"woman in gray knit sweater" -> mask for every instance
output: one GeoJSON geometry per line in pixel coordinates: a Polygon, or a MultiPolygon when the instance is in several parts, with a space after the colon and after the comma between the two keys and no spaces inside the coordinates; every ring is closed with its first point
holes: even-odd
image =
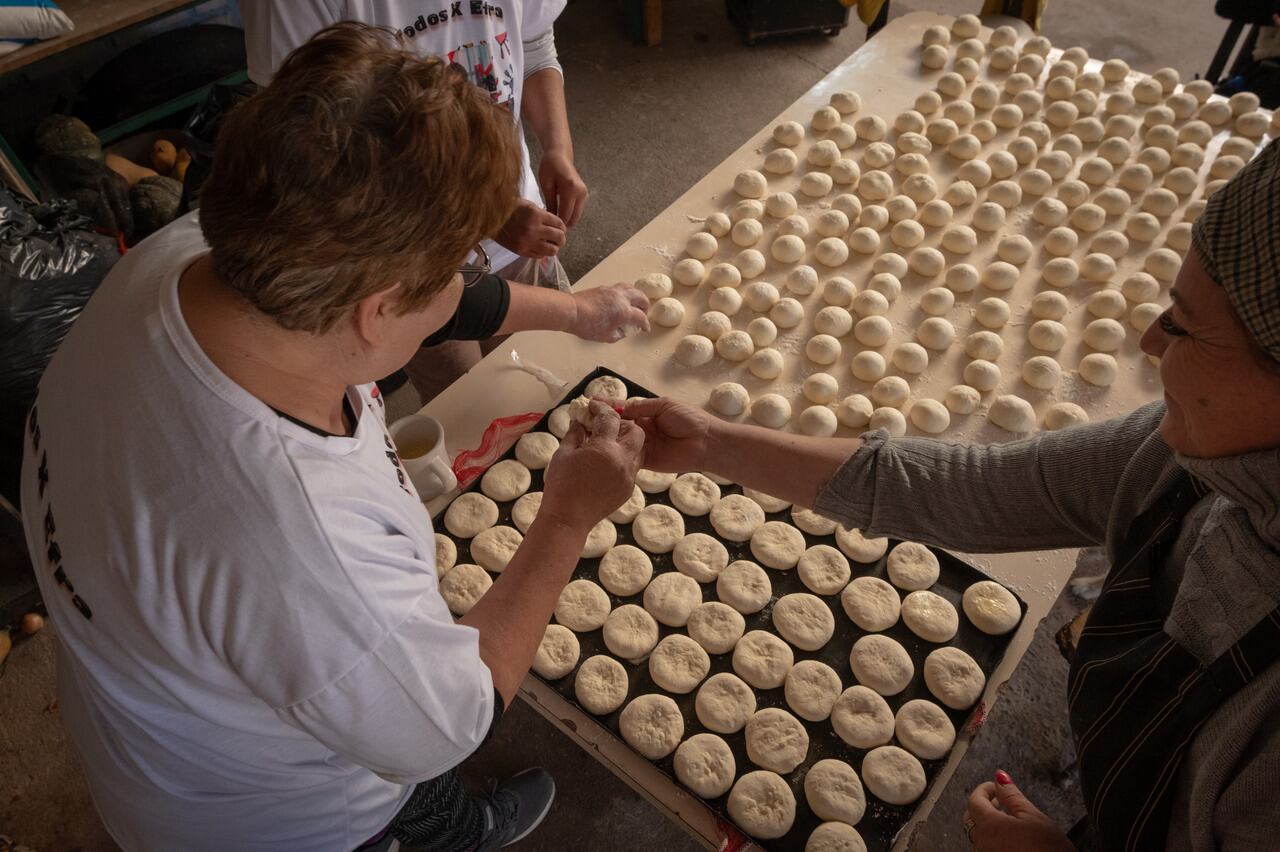
{"type": "Polygon", "coordinates": [[[1273,143],[1212,198],[1193,229],[1193,246],[1170,293],[1173,304],[1142,337],[1141,348],[1159,359],[1165,399],[1117,419],[988,447],[871,433],[852,439],[817,439],[713,419],[700,410],[663,399],[634,402],[623,411],[646,431],[645,467],[667,471],[705,470],[816,510],[853,529],[973,552],[1013,551],[1105,545],[1113,564],[1073,658],[1067,699],[1089,817],[1070,836],[1026,800],[1003,771],[972,792],[963,824],[979,852],[1058,852],[1072,849],[1252,852],[1280,849],[1280,565],[1280,145],[1273,143]]]}

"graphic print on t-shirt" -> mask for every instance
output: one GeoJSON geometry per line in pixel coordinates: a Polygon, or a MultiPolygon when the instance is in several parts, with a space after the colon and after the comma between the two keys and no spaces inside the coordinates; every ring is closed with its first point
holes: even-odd
{"type": "MultiPolygon", "coordinates": [[[[447,61],[461,72],[469,81],[488,92],[495,103],[505,103],[515,98],[516,82],[508,31],[503,30],[492,35],[491,39],[461,43],[445,54],[447,61]]],[[[406,37],[411,38],[464,17],[477,18],[489,18],[496,22],[504,22],[506,14],[502,4],[473,0],[459,0],[450,3],[433,12],[420,14],[413,22],[400,28],[406,37]]]]}

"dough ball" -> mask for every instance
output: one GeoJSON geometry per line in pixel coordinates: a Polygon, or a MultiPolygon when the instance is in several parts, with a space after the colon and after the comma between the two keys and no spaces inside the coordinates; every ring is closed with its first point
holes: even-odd
{"type": "Polygon", "coordinates": [[[471,542],[471,557],[486,570],[496,573],[501,573],[515,553],[522,542],[523,536],[514,528],[503,526],[494,526],[477,534],[471,542]]]}
{"type": "Polygon", "coordinates": [[[1001,395],[994,400],[988,412],[988,419],[996,425],[1011,432],[1020,433],[1028,433],[1036,430],[1036,416],[1034,410],[1028,402],[1020,397],[1012,395],[1001,395]]]}
{"type": "Polygon", "coordinates": [[[699,232],[690,236],[686,244],[686,253],[692,257],[701,260],[706,260],[712,258],[718,250],[718,243],[714,236],[705,232],[699,232]]]}
{"type": "Polygon", "coordinates": [[[973,228],[986,232],[993,232],[998,230],[1003,226],[1006,216],[1004,207],[994,201],[986,201],[976,207],[971,222],[973,228]]]}
{"type": "Polygon", "coordinates": [[[1003,351],[1003,338],[991,331],[978,331],[970,334],[965,343],[965,353],[972,358],[993,361],[997,360],[1003,351]]]}
{"type": "Polygon", "coordinates": [[[805,408],[798,419],[798,426],[801,434],[819,437],[829,437],[834,435],[838,428],[838,421],[834,412],[824,405],[814,405],[805,408]]]}
{"type": "Polygon", "coordinates": [[[692,533],[684,537],[673,549],[673,563],[680,572],[702,583],[712,582],[728,564],[728,553],[723,544],[716,539],[703,533],[692,533]]]}
{"type": "Polygon", "coordinates": [[[569,674],[577,664],[580,654],[579,642],[573,632],[567,628],[556,624],[549,624],[545,629],[543,638],[537,650],[531,667],[535,673],[547,680],[557,680],[569,674]]]}
{"type": "Polygon", "coordinates": [[[752,199],[758,199],[763,197],[767,189],[767,179],[759,171],[751,170],[744,170],[736,175],[734,182],[734,190],[741,197],[752,199]]]}
{"type": "Polygon", "coordinates": [[[1084,330],[1083,335],[1084,342],[1093,349],[1104,352],[1112,352],[1116,350],[1122,345],[1126,335],[1124,327],[1114,319],[1106,318],[1100,318],[1089,323],[1084,330]]]}
{"type": "Polygon", "coordinates": [[[686,627],[689,636],[709,653],[721,654],[730,652],[745,631],[745,620],[739,612],[727,604],[716,601],[699,604],[690,615],[686,627]]]}
{"type": "MultiPolygon", "coordinates": [[[[634,281],[635,288],[641,291],[647,298],[654,300],[669,296],[673,289],[671,278],[663,273],[650,273],[634,281]]],[[[713,214],[717,216],[723,216],[723,214],[713,214]]],[[[712,222],[709,216],[708,223],[712,222]]]]}
{"type": "Polygon", "coordinates": [[[685,625],[694,608],[702,602],[702,593],[697,581],[682,573],[667,572],[658,575],[646,587],[643,600],[645,609],[661,623],[671,627],[681,627],[685,625]]]}
{"type": "MultiPolygon", "coordinates": [[[[758,423],[769,428],[781,428],[791,417],[791,405],[785,398],[777,394],[765,394],[753,401],[750,408],[752,418],[758,423]]],[[[838,341],[834,341],[834,338],[829,338],[838,347],[838,341]]]]}
{"type": "Polygon", "coordinates": [[[1088,383],[1101,387],[1109,387],[1118,377],[1118,364],[1112,355],[1100,352],[1096,352],[1085,356],[1081,359],[1078,369],[1081,378],[1088,383]]]}
{"type": "Polygon", "coordinates": [[[639,546],[652,553],[667,553],[672,551],[677,543],[684,535],[683,517],[674,509],[660,504],[646,506],[638,515],[632,523],[632,534],[639,546]]]}
{"type": "Polygon", "coordinates": [[[648,668],[653,681],[661,688],[674,694],[685,694],[692,691],[706,676],[710,668],[710,660],[706,651],[696,641],[682,634],[672,634],[659,641],[649,657],[648,668]]]}
{"type": "Polygon", "coordinates": [[[831,638],[834,632],[834,617],[823,599],[807,593],[794,593],[782,596],[773,607],[772,618],[775,629],[784,639],[802,650],[815,651],[823,647],[831,638]]]}
{"type": "Polygon", "coordinates": [[[922,294],[920,301],[920,307],[923,312],[932,316],[943,316],[953,308],[955,303],[955,295],[953,291],[945,287],[934,287],[922,294]]]}
{"type": "Polygon", "coordinates": [[[926,760],[938,760],[946,756],[954,744],[956,733],[953,725],[946,713],[933,702],[921,699],[914,699],[903,704],[895,717],[895,734],[899,742],[917,757],[926,760]]]}
{"type": "Polygon", "coordinates": [[[900,437],[906,434],[906,419],[900,409],[888,407],[881,407],[874,410],[868,424],[869,430],[876,430],[883,429],[889,436],[900,437]]]}
{"type": "Polygon", "coordinates": [[[439,580],[439,593],[451,612],[458,616],[465,615],[492,585],[492,579],[479,565],[465,563],[456,565],[439,580]]]}
{"type": "Polygon", "coordinates": [[[695,287],[700,285],[706,277],[706,269],[702,262],[693,258],[685,258],[676,263],[672,271],[672,278],[683,286],[695,287]]]}
{"type": "Polygon", "coordinates": [[[1113,257],[1106,254],[1095,252],[1086,255],[1080,264],[1081,273],[1085,280],[1096,283],[1104,283],[1109,281],[1115,274],[1117,270],[1117,265],[1113,257]]]}
{"type": "Polygon", "coordinates": [[[849,247],[842,239],[832,236],[819,241],[814,250],[814,257],[819,263],[829,267],[837,267],[841,265],[849,258],[849,247]]]}
{"type": "Polygon", "coordinates": [[[678,342],[675,348],[674,356],[677,361],[687,366],[695,367],[705,365],[711,361],[715,353],[715,347],[712,340],[699,334],[687,335],[678,342]]]}
{"type": "Polygon", "coordinates": [[[894,722],[893,713],[881,695],[866,686],[856,685],[844,691],[835,702],[831,712],[832,727],[844,742],[856,748],[872,748],[888,742],[893,734],[894,722]]]}
{"type": "Polygon", "coordinates": [[[612,606],[608,596],[602,588],[590,580],[580,579],[571,581],[563,589],[557,602],[554,613],[557,622],[576,632],[584,632],[594,630],[603,626],[612,606]]]}
{"type": "Polygon", "coordinates": [[[867,788],[875,796],[892,805],[907,805],[917,800],[925,791],[927,780],[919,760],[908,752],[895,746],[881,746],[868,753],[862,764],[862,777],[867,788]]]}
{"type": "Polygon", "coordinates": [[[512,507],[511,516],[513,525],[523,533],[527,533],[533,522],[541,505],[542,497],[542,492],[532,492],[524,495],[517,500],[512,507]]]}
{"type": "Polygon", "coordinates": [[[855,642],[850,654],[850,664],[857,681],[883,696],[896,695],[905,689],[914,675],[914,666],[908,653],[896,640],[881,634],[866,635],[855,642]]]}
{"type": "Polygon", "coordinates": [[[845,90],[833,93],[829,100],[830,105],[836,108],[838,112],[845,115],[857,112],[861,106],[861,98],[856,92],[845,90]]]}
{"type": "Polygon", "coordinates": [[[756,712],[746,723],[745,732],[746,749],[750,760],[763,768],[780,773],[789,773],[805,761],[809,747],[809,737],[803,725],[791,714],[779,708],[765,708],[756,712]]]}
{"type": "Polygon", "coordinates": [[[1148,302],[1133,306],[1129,314],[1129,322],[1139,333],[1144,332],[1157,320],[1164,309],[1162,305],[1155,303],[1148,302]]]}
{"type": "Polygon", "coordinates": [[[763,165],[765,171],[775,174],[789,174],[795,171],[799,163],[796,153],[788,148],[783,148],[772,151],[766,155],[763,165]]]}
{"type": "Polygon", "coordinates": [[[1074,252],[1078,244],[1079,238],[1075,231],[1067,227],[1055,227],[1045,236],[1044,247],[1047,253],[1056,257],[1066,257],[1074,252]]]}
{"type": "MultiPolygon", "coordinates": [[[[948,410],[955,414],[966,415],[974,413],[980,405],[981,399],[977,389],[967,385],[953,385],[945,394],[944,403],[948,410]]],[[[995,382],[998,384],[998,374],[995,382]]]]}
{"type": "Polygon", "coordinates": [[[963,373],[963,378],[967,384],[978,391],[985,392],[993,390],[999,385],[1002,375],[1000,368],[995,364],[984,359],[975,359],[965,366],[963,373]]]}
{"type": "Polygon", "coordinates": [[[922,431],[931,434],[941,434],[950,426],[950,416],[946,407],[940,402],[930,399],[922,399],[913,404],[910,411],[910,417],[913,424],[922,431]]]}
{"type": "Polygon", "coordinates": [[[772,133],[773,140],[781,145],[792,147],[797,146],[803,139],[806,132],[800,123],[793,121],[784,121],[774,127],[772,133]]]}
{"type": "Polygon", "coordinates": [[[657,472],[644,469],[640,469],[636,474],[635,481],[642,491],[649,494],[656,494],[665,492],[676,479],[676,474],[657,472]]]}
{"type": "Polygon", "coordinates": [[[677,779],[697,795],[705,799],[712,799],[724,795],[731,788],[736,772],[736,763],[732,752],[723,739],[713,734],[702,733],[694,735],[680,744],[675,753],[673,764],[677,779]]]}
{"type": "Polygon", "coordinates": [[[933,279],[942,273],[946,267],[946,260],[940,251],[931,247],[918,247],[911,252],[908,261],[909,266],[912,271],[926,279],[933,279]]]}
{"type": "Polygon", "coordinates": [[[784,366],[784,359],[780,352],[771,348],[765,348],[755,352],[748,361],[748,369],[758,378],[765,380],[772,380],[780,375],[784,366]]]}
{"type": "Polygon", "coordinates": [[[813,115],[811,121],[811,126],[814,130],[821,131],[829,130],[838,125],[841,121],[839,112],[833,106],[825,106],[818,109],[813,115]]]}
{"type": "MultiPolygon", "coordinates": [[[[731,238],[735,245],[746,248],[757,244],[763,236],[763,226],[759,220],[747,218],[740,220],[732,226],[731,238]]],[[[790,197],[788,193],[780,193],[770,196],[768,210],[774,210],[778,209],[777,199],[780,194],[790,197]]],[[[792,198],[792,212],[794,212],[794,198],[792,198]]],[[[782,212],[783,217],[791,214],[782,212]]]]}
{"type": "Polygon", "coordinates": [[[785,235],[775,239],[770,249],[773,258],[784,263],[793,263],[799,261],[805,254],[805,245],[803,239],[793,235],[785,235]]]}
{"type": "Polygon", "coordinates": [[[732,330],[724,333],[716,340],[715,345],[717,353],[727,360],[733,362],[746,361],[754,353],[754,343],[745,331],[737,330],[732,330]]]}
{"type": "Polygon", "coordinates": [[[722,601],[741,613],[749,614],[760,611],[768,602],[772,594],[771,583],[766,572],[753,562],[740,560],[732,563],[722,572],[717,580],[716,593],[722,601]]]}
{"type": "Polygon", "coordinates": [[[829,167],[837,162],[840,158],[840,149],[832,139],[825,139],[812,144],[806,155],[806,159],[809,164],[825,167],[829,167]]]}
{"type": "Polygon", "coordinates": [[[788,644],[773,634],[760,630],[754,630],[746,633],[738,642],[733,651],[732,662],[734,671],[746,682],[757,689],[772,689],[783,685],[787,673],[793,665],[794,659],[793,652],[788,644]]]}
{"type": "Polygon", "coordinates": [[[800,531],[788,524],[776,521],[768,521],[760,526],[751,536],[750,545],[752,553],[759,562],[765,566],[777,570],[789,570],[795,567],[806,546],[804,538],[800,531]]]}
{"type": "Polygon", "coordinates": [[[434,536],[435,544],[435,567],[438,579],[448,573],[456,563],[457,555],[457,548],[453,541],[446,536],[436,532],[434,536]]]}
{"type": "Polygon", "coordinates": [[[652,562],[649,556],[634,546],[623,544],[614,547],[604,554],[599,565],[598,574],[601,584],[610,592],[623,597],[636,594],[643,590],[651,578],[653,571],[652,562]]]}
{"type": "Polygon", "coordinates": [[[881,579],[867,576],[861,576],[852,580],[841,593],[841,603],[847,615],[858,627],[871,632],[879,632],[888,629],[898,622],[900,611],[900,602],[898,594],[890,584],[881,579]]]}
{"type": "MultiPolygon", "coordinates": [[[[837,419],[844,425],[854,429],[866,427],[874,408],[870,400],[861,394],[853,394],[844,398],[837,407],[837,419]]],[[[883,358],[880,358],[882,368],[879,375],[883,375],[883,358]]],[[[855,368],[858,360],[858,356],[854,356],[855,368]]],[[[876,353],[859,353],[864,354],[878,354],[876,353]]]]}
{"type": "Polygon", "coordinates": [[[819,819],[838,821],[851,826],[859,823],[865,811],[865,797],[862,784],[852,766],[842,760],[824,759],[813,764],[805,775],[804,786],[805,795],[810,808],[819,819]]]}
{"type": "Polygon", "coordinates": [[[699,689],[695,701],[695,712],[703,726],[718,733],[734,733],[742,729],[748,720],[756,711],[756,699],[753,690],[736,675],[726,672],[715,674],[708,678],[699,689]]]}
{"type": "Polygon", "coordinates": [[[1047,356],[1033,356],[1024,363],[1021,371],[1024,382],[1030,386],[1042,390],[1049,390],[1057,386],[1061,377],[1061,369],[1056,360],[1047,356]]]}
{"type": "Polygon", "coordinates": [[[547,467],[559,446],[559,441],[551,434],[547,432],[527,432],[516,443],[515,452],[517,460],[527,468],[531,470],[541,470],[547,467]]]}
{"type": "Polygon", "coordinates": [[[518,461],[509,459],[497,462],[488,469],[481,479],[481,491],[492,500],[503,502],[514,500],[526,492],[531,484],[530,470],[518,461]]]}
{"type": "Polygon", "coordinates": [[[794,215],[782,220],[776,227],[775,232],[777,236],[796,236],[802,239],[806,237],[811,229],[808,220],[802,215],[794,215]]]}
{"type": "Polygon", "coordinates": [[[925,682],[931,693],[947,706],[957,710],[966,710],[979,700],[987,680],[978,665],[966,652],[954,647],[944,647],[932,651],[926,658],[923,668],[925,682]]]}
{"type": "Polygon", "coordinates": [[[739,269],[741,276],[745,279],[753,279],[762,273],[766,264],[765,258],[761,252],[753,248],[741,251],[734,257],[733,264],[739,269]]]}
{"type": "Polygon", "coordinates": [[[831,193],[834,181],[830,175],[819,172],[809,172],[802,177],[799,187],[801,193],[810,197],[819,198],[831,193]]]}
{"type": "Polygon", "coordinates": [[[897,376],[887,376],[876,382],[871,391],[871,398],[878,405],[899,408],[906,403],[910,395],[910,388],[905,379],[897,376]]]}
{"type": "Polygon", "coordinates": [[[1084,409],[1073,403],[1055,403],[1046,410],[1044,418],[1044,427],[1052,431],[1084,424],[1089,422],[1088,416],[1084,409]]]}
{"type": "Polygon", "coordinates": [[[954,342],[955,334],[954,328],[949,321],[941,317],[928,317],[921,322],[916,331],[916,339],[927,348],[938,351],[945,350],[954,342]]]}
{"type": "Polygon", "coordinates": [[[849,216],[840,210],[833,209],[826,211],[818,216],[815,224],[815,228],[819,234],[825,237],[841,237],[846,233],[849,227],[849,216]]]}
{"type": "Polygon", "coordinates": [[[1162,248],[1155,250],[1148,254],[1144,262],[1145,271],[1161,282],[1170,282],[1175,279],[1182,263],[1181,258],[1177,253],[1169,249],[1162,248]]]}
{"type": "Polygon", "coordinates": [[[828,545],[816,545],[807,549],[797,562],[798,575],[806,587],[817,594],[830,595],[842,591],[849,582],[851,571],[847,558],[840,551],[828,545]]]}
{"type": "Polygon", "coordinates": [[[912,542],[902,542],[890,552],[887,564],[887,571],[890,581],[899,588],[912,591],[926,589],[937,582],[940,570],[937,558],[925,545],[912,542]]]}
{"type": "Polygon", "coordinates": [[[461,494],[451,505],[445,513],[444,522],[445,527],[454,537],[468,539],[497,523],[498,508],[492,499],[484,495],[473,492],[461,494]]]}
{"type": "Polygon", "coordinates": [[[911,592],[901,603],[901,618],[908,628],[919,637],[927,641],[937,643],[948,642],[954,637],[958,627],[958,617],[954,606],[942,597],[932,592],[922,590],[911,592]]]}
{"type": "Polygon", "coordinates": [[[980,630],[990,635],[1003,635],[1014,629],[1021,619],[1021,611],[1017,599],[1004,586],[989,580],[983,580],[970,585],[963,594],[962,606],[967,617],[980,630]]]}
{"type": "Polygon", "coordinates": [[[603,655],[596,655],[583,662],[575,678],[575,694],[580,705],[589,712],[595,715],[607,715],[615,711],[625,700],[629,689],[628,676],[622,664],[610,657],[603,655]]]}
{"type": "Polygon", "coordinates": [[[823,365],[830,365],[839,359],[842,347],[838,339],[828,334],[816,334],[805,344],[805,353],[809,360],[816,364],[823,365]]]}
{"type": "Polygon", "coordinates": [[[670,328],[678,325],[684,320],[685,310],[683,303],[677,299],[670,297],[666,297],[655,302],[649,312],[649,318],[654,325],[670,328]]]}
{"type": "Polygon", "coordinates": [[[765,523],[764,512],[757,503],[740,494],[730,494],[721,499],[710,511],[710,521],[717,534],[723,539],[734,542],[747,542],[757,529],[765,523]]]}
{"type": "Polygon", "coordinates": [[[987,266],[982,273],[982,283],[989,289],[1000,292],[1009,290],[1017,283],[1020,273],[1017,267],[1007,261],[995,261],[987,266]]]}
{"type": "Polygon", "coordinates": [[[1065,346],[1068,334],[1066,327],[1060,322],[1053,320],[1039,320],[1032,324],[1028,331],[1028,341],[1034,348],[1047,352],[1057,352],[1065,346]]]}
{"type": "MultiPolygon", "coordinates": [[[[717,310],[712,310],[702,314],[695,322],[695,328],[696,332],[712,341],[716,340],[731,329],[731,320],[724,312],[717,310]]],[[[712,293],[713,297],[722,290],[733,292],[731,288],[718,288],[712,293]]]]}
{"type": "Polygon", "coordinates": [[[727,802],[727,809],[734,822],[750,836],[760,839],[772,839],[784,836],[792,827],[795,817],[795,801],[793,793],[785,781],[774,772],[761,770],[744,774],[733,786],[727,802]]]}
{"type": "Polygon", "coordinates": [[[957,264],[948,269],[945,278],[946,287],[956,293],[966,293],[971,292],[979,286],[979,274],[976,268],[969,264],[957,264]]]}
{"type": "Polygon", "coordinates": [[[894,365],[903,372],[913,375],[923,373],[928,367],[929,360],[927,351],[921,345],[910,342],[906,342],[895,348],[892,358],[894,365]]]}
{"type": "Polygon", "coordinates": [[[619,728],[624,740],[641,755],[651,760],[658,760],[670,754],[680,742],[684,732],[683,716],[675,702],[669,697],[658,694],[646,694],[633,699],[619,716],[619,728]]]}
{"type": "Polygon", "coordinates": [[[709,398],[709,404],[712,409],[720,414],[731,417],[740,415],[745,412],[750,401],[748,393],[742,385],[732,382],[725,382],[717,385],[712,389],[709,398]]]}
{"type": "Polygon", "coordinates": [[[673,505],[685,515],[694,516],[707,515],[720,498],[720,488],[711,480],[701,473],[687,473],[678,476],[669,489],[669,495],[673,505]]]}
{"type": "Polygon", "coordinates": [[[799,506],[792,506],[791,517],[793,525],[803,531],[816,536],[833,535],[837,528],[837,522],[806,508],[799,506]]]}

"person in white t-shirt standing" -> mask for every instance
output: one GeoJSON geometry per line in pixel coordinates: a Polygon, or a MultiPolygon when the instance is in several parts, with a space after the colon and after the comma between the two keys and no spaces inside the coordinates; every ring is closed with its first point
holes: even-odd
{"type": "Polygon", "coordinates": [[[477,748],[524,678],[591,528],[631,495],[644,435],[602,402],[592,402],[590,431],[574,423],[545,476],[541,509],[500,579],[455,623],[440,594],[433,527],[388,435],[376,379],[404,363],[425,339],[477,339],[529,328],[571,327],[606,339],[644,315],[618,287],[572,293],[507,284],[466,260],[483,235],[497,231],[518,201],[518,142],[509,116],[439,59],[414,56],[386,30],[345,22],[323,30],[284,60],[272,83],[233,108],[224,121],[199,207],[131,249],[96,291],[43,375],[25,436],[21,507],[36,575],[58,637],[58,704],[107,830],[129,852],[382,851],[397,838],[434,852],[497,849],[527,835],[549,812],[555,785],[542,769],[525,770],[479,798],[467,796],[454,769],[477,748]]]}
{"type": "MultiPolygon", "coordinates": [[[[567,230],[578,223],[588,200],[587,186],[576,169],[565,101],[563,73],[557,58],[553,27],[567,0],[442,0],[426,4],[401,0],[241,0],[249,77],[260,86],[268,82],[284,56],[321,29],[340,20],[351,20],[401,31],[410,49],[421,56],[441,56],[499,104],[509,109],[518,127],[527,124],[543,150],[535,173],[524,135],[520,132],[521,200],[495,238],[481,244],[497,274],[510,281],[568,289],[569,279],[556,255],[566,242],[567,230]]],[[[405,368],[424,404],[471,368],[492,345],[470,341],[452,341],[423,349],[405,368]]]]}

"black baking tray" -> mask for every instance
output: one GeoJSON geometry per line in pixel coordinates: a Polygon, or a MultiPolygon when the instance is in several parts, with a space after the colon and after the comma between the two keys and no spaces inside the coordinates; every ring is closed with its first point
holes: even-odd
{"type": "MultiPolygon", "coordinates": [[[[795,716],[807,729],[811,742],[805,762],[784,777],[796,797],[796,819],[790,831],[781,838],[754,842],[772,852],[802,852],[809,835],[822,821],[809,809],[802,786],[808,768],[825,757],[848,761],[860,775],[865,750],[853,748],[838,737],[828,720],[811,722],[795,716]]],[[[990,577],[971,565],[942,550],[931,548],[940,562],[940,578],[930,590],[951,602],[960,614],[958,634],[948,643],[969,653],[989,679],[1001,661],[1015,631],[993,637],[978,630],[963,615],[961,600],[965,587],[990,577]]],[[[911,656],[917,672],[909,686],[900,694],[885,699],[895,713],[906,702],[919,697],[933,701],[947,713],[959,735],[974,710],[955,711],[936,701],[924,683],[922,669],[926,655],[942,645],[927,642],[910,631],[901,620],[883,634],[898,640],[911,656]]],[[[819,596],[829,605],[835,618],[836,632],[824,648],[812,653],[792,647],[796,661],[810,659],[824,661],[840,675],[844,689],[856,684],[847,658],[854,641],[868,634],[846,617],[837,595],[819,596]]],[[[895,806],[884,803],[867,791],[867,809],[856,827],[870,852],[888,852],[917,805],[895,806]]],[[[684,695],[670,694],[651,681],[646,661],[638,664],[620,659],[629,674],[628,700],[653,691],[670,696],[683,711],[686,737],[708,731],[699,722],[693,706],[698,689],[684,695]]],[[[780,596],[795,592],[814,593],[802,584],[797,572],[766,569],[773,586],[773,597],[761,612],[745,616],[746,630],[761,629],[773,632],[771,618],[772,606],[780,596]]],[[[601,366],[583,378],[529,431],[548,431],[547,418],[555,408],[581,395],[589,382],[603,375],[615,376],[625,383],[629,396],[653,397],[653,392],[601,366]]],[[[596,654],[612,655],[603,642],[602,629],[576,634],[581,648],[580,662],[596,654]]],[[[722,736],[734,753],[738,777],[754,768],[746,753],[744,731],[722,736]]],[[[574,690],[575,670],[559,680],[544,682],[589,717],[593,715],[579,705],[574,690]]],[[[781,689],[755,690],[758,709],[777,707],[791,712],[781,689]]],[[[434,528],[455,541],[458,563],[471,562],[469,540],[453,538],[443,526],[442,513],[434,519],[434,528]]],[[[874,576],[887,580],[884,556],[872,565],[850,561],[855,576],[874,576]]],[[[572,577],[598,582],[598,559],[581,559],[572,577]]],[[[728,550],[730,562],[739,559],[755,561],[748,544],[721,540],[728,550]]],[[[707,517],[685,518],[686,533],[703,532],[718,538],[707,517]]],[[[712,654],[709,675],[732,670],[730,654],[712,654]]],[[[670,554],[650,554],[655,574],[675,570],[670,554]]],[[[619,710],[607,716],[594,718],[620,740],[619,710]]],[[[947,760],[921,761],[930,787],[947,760]]],[[[727,822],[733,823],[727,811],[727,795],[705,802],[727,822]]],[[[630,597],[608,594],[613,608],[629,603],[642,605],[643,591],[630,597]]],[[[677,784],[672,754],[654,764],[677,784]]],[[[616,524],[619,544],[635,544],[629,524],[616,524]]],[[[808,545],[835,545],[834,536],[816,536],[802,531],[808,545]]],[[[511,525],[512,502],[499,503],[499,524],[511,525]]],[[[670,504],[667,493],[646,495],[646,504],[670,504]]],[[[542,490],[542,471],[532,471],[531,492],[542,490]]],[[[714,583],[701,584],[704,600],[716,600],[714,583]]],[[[766,514],[767,519],[790,522],[790,510],[766,514]]],[[[659,624],[660,638],[684,630],[659,624]]],[[[742,492],[738,485],[720,486],[722,495],[742,492]]],[[[1027,604],[1014,592],[1024,617],[1027,604]]],[[[479,477],[465,491],[479,491],[479,477]]],[[[514,445],[501,458],[514,458],[514,445]]]]}

